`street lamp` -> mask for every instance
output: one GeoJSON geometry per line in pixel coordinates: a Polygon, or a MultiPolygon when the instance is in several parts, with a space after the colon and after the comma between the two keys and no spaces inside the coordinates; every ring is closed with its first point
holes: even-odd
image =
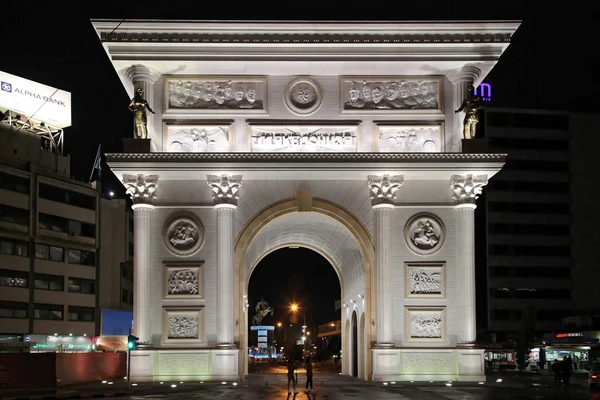
{"type": "MultiPolygon", "coordinates": [[[[306,315],[304,311],[303,314],[303,320],[304,322],[302,327],[303,337],[302,336],[303,344],[303,359],[305,358],[306,348],[306,337],[304,336],[306,332],[306,315]]],[[[296,312],[299,310],[299,306],[295,303],[290,304],[290,309],[292,312],[296,312]]]]}

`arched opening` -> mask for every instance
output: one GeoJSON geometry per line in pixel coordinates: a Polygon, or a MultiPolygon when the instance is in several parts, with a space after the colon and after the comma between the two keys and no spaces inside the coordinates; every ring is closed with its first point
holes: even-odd
{"type": "MultiPolygon", "coordinates": [[[[236,312],[235,337],[240,349],[239,358],[239,369],[241,377],[248,374],[248,351],[251,343],[248,332],[250,331],[249,313],[254,313],[248,298],[249,282],[253,272],[262,259],[278,249],[287,248],[304,248],[316,251],[332,265],[339,279],[341,290],[341,303],[339,331],[344,333],[341,338],[342,344],[342,374],[352,375],[353,371],[348,362],[351,358],[349,331],[352,316],[351,311],[356,311],[358,316],[364,314],[367,321],[371,320],[375,305],[373,268],[374,264],[374,245],[372,237],[369,232],[359,219],[337,204],[313,197],[310,210],[299,211],[297,199],[285,200],[271,205],[260,211],[241,229],[236,238],[235,257],[235,267],[236,285],[235,290],[236,312]]],[[[370,378],[371,360],[368,344],[375,337],[374,324],[364,324],[364,332],[356,333],[357,349],[356,354],[364,354],[365,357],[356,356],[359,371],[370,371],[364,378],[370,378]]]]}
{"type": "Polygon", "coordinates": [[[355,310],[352,314],[352,328],[351,339],[352,337],[351,350],[352,354],[351,359],[352,364],[351,368],[352,372],[352,376],[358,377],[358,368],[359,363],[358,358],[358,329],[357,316],[355,310]]]}
{"type": "Polygon", "coordinates": [[[315,365],[316,373],[338,373],[336,360],[341,354],[341,332],[337,332],[336,328],[341,322],[341,310],[335,307],[341,297],[341,287],[339,278],[330,262],[317,252],[303,247],[294,247],[275,250],[264,257],[253,270],[249,280],[247,300],[249,305],[247,314],[249,330],[248,369],[250,373],[286,373],[284,359],[293,358],[300,366],[309,354],[315,365]]]}

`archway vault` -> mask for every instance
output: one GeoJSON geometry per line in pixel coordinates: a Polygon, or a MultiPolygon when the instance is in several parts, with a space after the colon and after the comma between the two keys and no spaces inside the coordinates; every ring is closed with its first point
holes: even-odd
{"type": "MultiPolygon", "coordinates": [[[[286,247],[303,247],[316,251],[327,259],[335,269],[340,281],[342,300],[360,295],[364,300],[363,310],[357,310],[369,321],[374,310],[374,296],[370,293],[374,283],[373,271],[374,261],[374,244],[372,236],[359,219],[339,205],[323,199],[312,198],[309,207],[302,205],[295,199],[284,200],[273,204],[258,212],[239,233],[236,239],[235,255],[236,297],[236,337],[241,349],[246,349],[248,344],[247,331],[247,310],[244,299],[252,271],[265,256],[278,249],[286,247]]],[[[247,373],[247,352],[243,351],[240,358],[240,372],[247,373]]],[[[367,344],[374,333],[369,331],[362,334],[361,347],[366,351],[367,344]]],[[[370,369],[370,357],[361,359],[363,369],[370,369]]],[[[342,311],[342,321],[347,313],[342,311]]]]}

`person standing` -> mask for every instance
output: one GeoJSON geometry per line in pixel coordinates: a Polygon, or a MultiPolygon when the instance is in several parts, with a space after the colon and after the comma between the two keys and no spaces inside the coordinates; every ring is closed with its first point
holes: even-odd
{"type": "Polygon", "coordinates": [[[565,386],[569,384],[573,366],[571,357],[564,356],[563,358],[562,367],[562,372],[563,382],[565,386]]]}
{"type": "Polygon", "coordinates": [[[313,366],[311,360],[311,356],[307,356],[305,363],[306,375],[307,379],[306,380],[306,386],[305,391],[307,394],[309,390],[308,388],[310,383],[310,388],[312,393],[314,393],[313,382],[313,366]]]}
{"type": "Polygon", "coordinates": [[[290,383],[291,383],[294,390],[294,394],[298,393],[296,389],[296,382],[294,374],[296,369],[296,366],[294,362],[291,358],[288,359],[287,368],[288,390],[288,394],[292,393],[290,389],[290,383]]]}
{"type": "Polygon", "coordinates": [[[554,363],[553,363],[551,368],[553,373],[554,373],[554,379],[555,383],[561,383],[561,364],[557,361],[559,360],[554,360],[554,363]]]}

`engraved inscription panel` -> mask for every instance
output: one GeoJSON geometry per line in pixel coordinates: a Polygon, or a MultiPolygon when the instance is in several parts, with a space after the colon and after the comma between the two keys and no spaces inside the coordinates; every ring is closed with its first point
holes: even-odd
{"type": "Polygon", "coordinates": [[[444,144],[442,129],[442,125],[378,125],[379,135],[379,152],[418,153],[422,152],[429,153],[443,152],[444,144]]]}
{"type": "Polygon", "coordinates": [[[169,375],[181,376],[209,372],[209,354],[205,353],[195,353],[191,352],[181,353],[174,353],[172,352],[166,353],[158,352],[158,375],[168,376],[169,375]]]}
{"type": "Polygon", "coordinates": [[[295,124],[267,125],[251,124],[249,127],[252,152],[357,152],[357,139],[358,125],[309,125],[295,124]]]}
{"type": "Polygon", "coordinates": [[[404,352],[402,355],[402,373],[407,374],[441,374],[450,373],[452,369],[452,353],[450,352],[439,353],[421,352],[417,353],[411,352],[404,352]]]}

